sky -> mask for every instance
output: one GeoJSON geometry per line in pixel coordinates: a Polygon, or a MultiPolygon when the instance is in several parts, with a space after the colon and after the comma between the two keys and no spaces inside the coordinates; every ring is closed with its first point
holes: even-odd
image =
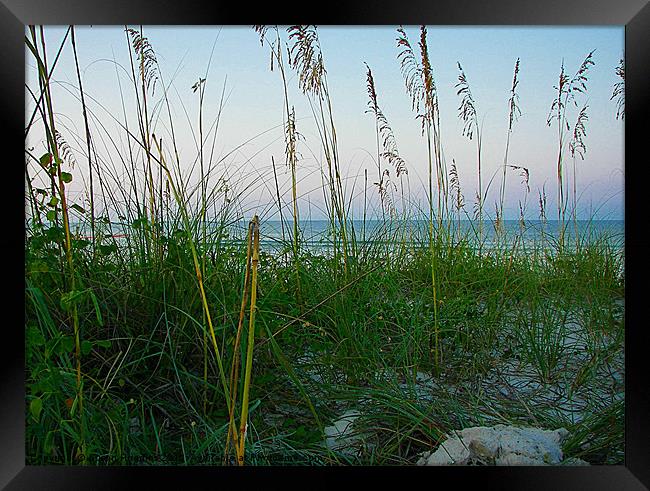
{"type": "MultiPolygon", "coordinates": [[[[576,159],[578,218],[623,219],[624,209],[624,121],[616,118],[616,101],[610,100],[614,84],[619,81],[615,69],[624,54],[624,27],[517,27],[427,26],[429,53],[438,91],[442,147],[448,167],[454,159],[469,212],[477,186],[476,141],[462,136],[463,122],[459,119],[458,62],[462,65],[475,100],[482,133],[482,170],[484,186],[495,176],[484,206],[492,214],[501,178],[508,124],[508,105],[515,61],[520,58],[518,94],[521,113],[510,136],[509,164],[529,168],[531,193],[527,196],[518,171],[508,170],[505,219],[519,216],[519,202],[528,199],[527,218],[538,218],[538,191],[545,187],[549,218],[554,218],[558,143],[556,125],[546,125],[562,63],[571,77],[591,50],[595,50],[585,93],[578,98],[579,105],[588,104],[584,160],[576,159]]],[[[277,163],[279,187],[284,199],[289,200],[290,175],[284,163],[284,105],[282,81],[279,72],[269,70],[270,52],[252,28],[232,26],[144,26],[143,31],[154,49],[168,93],[183,171],[195,176],[199,169],[191,170],[197,156],[199,97],[191,88],[199,78],[206,78],[203,112],[203,128],[210,128],[217,118],[223,100],[213,154],[216,167],[244,190],[245,216],[258,213],[273,220],[275,191],[270,157],[277,163]]],[[[391,125],[400,154],[406,162],[413,200],[425,204],[428,170],[426,142],[407,93],[397,57],[396,26],[318,26],[318,31],[332,100],[342,172],[347,191],[353,195],[353,212],[358,218],[363,208],[364,169],[369,172],[367,199],[377,204],[377,182],[375,120],[368,111],[365,62],[372,69],[381,109],[391,125]]],[[[114,118],[122,119],[123,105],[133,118],[134,98],[130,77],[129,51],[123,26],[76,26],[75,31],[79,62],[93,131],[113,133],[118,148],[124,153],[126,138],[114,118]]],[[[295,107],[297,130],[300,134],[298,171],[301,217],[323,218],[320,168],[323,159],[309,99],[299,90],[297,75],[288,69],[290,104],[295,107]]],[[[79,194],[86,177],[84,132],[74,60],[68,38],[53,76],[54,103],[61,132],[75,153],[77,162],[70,194],[79,194]]],[[[49,63],[54,59],[67,27],[49,25],[44,29],[49,63]]],[[[99,153],[119,166],[114,145],[103,136],[96,140],[99,153]]],[[[153,131],[168,142],[170,131],[165,109],[156,121],[153,131]]],[[[34,59],[26,52],[26,82],[31,88],[37,87],[34,59]]],[[[418,26],[406,26],[405,30],[414,48],[419,38],[418,26]]],[[[44,150],[36,128],[27,144],[44,150]]],[[[161,101],[160,83],[152,98],[152,108],[161,101]]],[[[34,104],[26,93],[27,118],[34,104]]],[[[571,107],[568,118],[572,125],[578,112],[571,107]]],[[[565,162],[570,173],[573,162],[569,155],[565,162]]],[[[208,141],[211,148],[214,134],[210,132],[208,141]]]]}

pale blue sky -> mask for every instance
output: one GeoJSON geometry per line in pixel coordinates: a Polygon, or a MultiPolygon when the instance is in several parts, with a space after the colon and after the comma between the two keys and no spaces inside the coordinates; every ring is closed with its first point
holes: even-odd
{"type": "MultiPolygon", "coordinates": [[[[522,114],[513,131],[508,162],[530,168],[529,218],[537,218],[537,189],[546,184],[549,218],[555,218],[557,128],[545,125],[563,59],[569,76],[575,72],[586,55],[593,49],[595,65],[590,68],[587,97],[579,101],[589,103],[585,161],[577,160],[579,212],[585,218],[600,207],[598,218],[623,218],[624,163],[624,123],[616,118],[616,104],[609,99],[617,79],[614,70],[624,52],[624,27],[476,27],[428,26],[429,52],[439,93],[443,147],[448,166],[455,159],[469,211],[477,183],[475,141],[462,137],[462,122],[458,119],[457,62],[463,64],[483,126],[483,180],[485,184],[502,165],[506,137],[509,93],[516,59],[521,58],[518,89],[522,114]]],[[[206,86],[205,125],[209,126],[215,118],[225,79],[227,100],[221,118],[214,154],[221,155],[260,134],[221,164],[230,177],[264,175],[268,184],[245,199],[247,213],[263,212],[275,193],[270,167],[271,154],[276,159],[282,191],[289,189],[289,176],[283,166],[283,95],[280,74],[269,70],[269,50],[250,27],[144,27],[144,32],[156,52],[165,82],[174,81],[170,93],[181,157],[188,170],[197,153],[185,110],[197,129],[198,97],[190,88],[204,73],[214,45],[214,52],[206,86]]],[[[367,111],[366,72],[364,61],[372,68],[381,107],[395,134],[400,154],[406,160],[413,194],[423,202],[427,171],[426,142],[415,119],[399,68],[395,26],[367,27],[320,27],[319,32],[332,99],[343,173],[350,190],[357,175],[355,213],[359,215],[362,205],[363,170],[367,167],[370,181],[376,180],[374,119],[367,111]]],[[[84,86],[92,109],[107,128],[118,128],[98,103],[119,119],[122,109],[113,59],[128,68],[128,49],[122,27],[78,27],[76,35],[84,86]]],[[[299,165],[300,190],[310,195],[313,218],[321,218],[316,210],[322,199],[318,170],[319,144],[307,98],[298,90],[296,76],[290,72],[290,103],[296,107],[297,129],[305,138],[298,147],[304,159],[299,165]]],[[[62,130],[83,163],[83,144],[83,129],[79,104],[67,91],[77,86],[71,48],[66,46],[54,76],[58,83],[54,110],[61,114],[62,130]]],[[[506,218],[517,218],[517,201],[525,195],[517,173],[509,170],[506,218]]],[[[45,29],[49,61],[53,57],[66,28],[52,26],[45,29]]],[[[497,176],[484,207],[492,214],[499,191],[497,176]]],[[[127,107],[133,103],[126,73],[118,69],[127,107]]],[[[420,30],[415,26],[405,28],[413,46],[417,45],[420,30]]],[[[28,84],[33,85],[35,72],[30,54],[27,58],[28,84]]],[[[161,118],[156,134],[167,135],[165,118],[161,118]]],[[[306,218],[307,199],[304,195],[300,205],[306,218]]],[[[157,90],[154,100],[158,100],[163,91],[157,90]]],[[[375,189],[367,192],[376,201],[375,189]]]]}

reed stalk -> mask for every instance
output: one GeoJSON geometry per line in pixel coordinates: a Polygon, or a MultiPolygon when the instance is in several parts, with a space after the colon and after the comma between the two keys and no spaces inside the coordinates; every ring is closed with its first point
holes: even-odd
{"type": "Polygon", "coordinates": [[[458,89],[457,95],[461,96],[461,102],[459,108],[459,117],[464,122],[463,135],[471,140],[476,133],[478,174],[477,207],[477,213],[479,232],[479,254],[481,253],[483,242],[483,207],[484,197],[482,185],[481,158],[481,130],[479,126],[477,109],[470,87],[463,69],[459,61],[458,63],[459,77],[456,86],[458,89]]]}
{"type": "MultiPolygon", "coordinates": [[[[589,68],[593,65],[593,50],[586,57],[575,74],[572,78],[567,75],[563,61],[561,67],[558,83],[554,88],[556,92],[556,96],[553,100],[547,120],[547,126],[551,126],[553,120],[557,120],[558,140],[557,171],[557,199],[558,219],[560,223],[560,246],[563,247],[565,234],[565,219],[567,204],[567,195],[564,165],[564,150],[567,134],[571,130],[568,121],[567,110],[570,103],[577,107],[576,93],[586,93],[587,89],[586,83],[589,68]]],[[[576,125],[580,122],[579,118],[576,125]]]]}
{"type": "Polygon", "coordinates": [[[609,100],[616,100],[617,109],[616,118],[618,121],[619,117],[623,120],[625,119],[625,62],[623,58],[621,58],[618,65],[615,70],[616,75],[621,79],[614,84],[612,95],[609,100]]]}
{"type": "Polygon", "coordinates": [[[241,413],[240,422],[240,430],[239,435],[240,441],[237,453],[238,464],[244,466],[245,444],[248,426],[249,395],[252,370],[255,329],[255,321],[257,293],[257,282],[258,274],[257,270],[259,261],[259,220],[256,214],[252,220],[253,248],[251,262],[251,294],[249,318],[247,350],[241,413]]]}
{"type": "Polygon", "coordinates": [[[513,79],[508,102],[509,111],[508,116],[508,126],[503,166],[502,180],[500,190],[500,198],[497,216],[497,231],[503,231],[502,221],[504,220],[504,206],[506,183],[508,160],[508,156],[510,144],[510,139],[514,123],[521,114],[520,108],[518,104],[519,100],[519,96],[517,93],[517,87],[519,83],[518,77],[520,64],[520,59],[518,58],[515,64],[513,79]]]}
{"type": "Polygon", "coordinates": [[[234,413],[237,395],[239,374],[239,358],[241,338],[248,299],[248,291],[250,284],[253,234],[253,221],[249,223],[247,234],[247,246],[246,259],[245,276],[236,337],[233,349],[233,359],[231,367],[230,384],[230,397],[231,401],[229,415],[229,425],[224,456],[224,463],[227,462],[229,447],[231,436],[235,445],[237,455],[239,455],[239,442],[234,417],[234,413]]]}
{"type": "Polygon", "coordinates": [[[429,204],[428,217],[428,240],[434,315],[433,333],[430,337],[430,352],[433,352],[433,372],[438,374],[442,355],[439,340],[438,304],[436,278],[436,260],[437,252],[434,246],[433,177],[433,162],[435,154],[436,178],[438,189],[437,220],[439,232],[442,228],[442,212],[443,202],[447,201],[446,189],[442,175],[443,169],[439,125],[439,116],[437,90],[428,53],[427,36],[426,26],[420,26],[420,62],[416,57],[404,29],[401,25],[398,30],[397,46],[400,50],[398,56],[407,91],[412,101],[412,109],[418,113],[417,118],[421,120],[422,132],[427,137],[428,173],[428,200],[429,204]]]}
{"type": "MultiPolygon", "coordinates": [[[[156,213],[157,208],[151,158],[151,133],[149,124],[148,96],[147,92],[150,88],[154,90],[158,79],[157,68],[157,61],[154,51],[147,38],[143,36],[142,24],[138,30],[125,27],[127,38],[130,36],[133,50],[137,56],[138,75],[136,75],[133,60],[131,56],[131,66],[134,89],[138,111],[138,122],[141,140],[143,144],[146,159],[143,170],[145,177],[145,195],[148,191],[147,197],[149,204],[149,211],[148,218],[150,225],[147,229],[147,249],[150,250],[158,243],[156,231],[157,222],[156,213]],[[140,86],[137,86],[139,80],[140,86]]],[[[146,214],[146,205],[144,209],[146,214]]]]}
{"type": "Polygon", "coordinates": [[[288,28],[289,40],[293,42],[289,52],[289,64],[299,75],[299,87],[310,99],[320,137],[328,172],[328,185],[332,208],[332,226],[334,249],[338,249],[336,236],[339,235],[341,240],[341,251],[343,259],[344,276],[347,277],[349,269],[349,247],[350,239],[347,228],[348,217],[345,208],[345,201],[340,172],[336,131],[325,69],[316,26],[306,25],[295,25],[288,28]],[[313,99],[316,99],[318,111],[314,110],[313,99]]]}

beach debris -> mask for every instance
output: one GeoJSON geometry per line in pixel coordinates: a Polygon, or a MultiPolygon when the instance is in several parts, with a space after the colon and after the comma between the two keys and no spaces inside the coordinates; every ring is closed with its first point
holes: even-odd
{"type": "MultiPolygon", "coordinates": [[[[418,461],[416,465],[557,465],[562,463],[563,457],[561,445],[568,435],[568,431],[562,427],[556,430],[545,430],[537,428],[508,426],[500,424],[492,427],[470,427],[447,436],[446,440],[433,452],[424,452],[418,461]]],[[[589,465],[579,459],[569,459],[564,465],[589,465]]]]}

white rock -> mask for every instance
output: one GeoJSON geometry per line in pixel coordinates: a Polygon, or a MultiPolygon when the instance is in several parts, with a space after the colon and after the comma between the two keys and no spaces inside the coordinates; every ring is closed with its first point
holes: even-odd
{"type": "Polygon", "coordinates": [[[546,465],[559,464],[563,457],[561,446],[562,441],[567,437],[568,431],[563,428],[556,430],[545,430],[533,428],[520,428],[503,425],[497,425],[493,427],[479,427],[467,428],[450,436],[431,454],[420,458],[417,465],[464,465],[474,463],[481,463],[491,465],[546,465]]]}
{"type": "Polygon", "coordinates": [[[425,451],[420,454],[419,453],[420,457],[416,464],[416,465],[421,466],[426,465],[428,458],[432,453],[431,451],[425,451]]]}
{"type": "Polygon", "coordinates": [[[424,465],[434,466],[441,465],[468,465],[471,455],[470,449],[460,440],[455,438],[451,438],[440,444],[439,448],[428,457],[424,465]]]}

